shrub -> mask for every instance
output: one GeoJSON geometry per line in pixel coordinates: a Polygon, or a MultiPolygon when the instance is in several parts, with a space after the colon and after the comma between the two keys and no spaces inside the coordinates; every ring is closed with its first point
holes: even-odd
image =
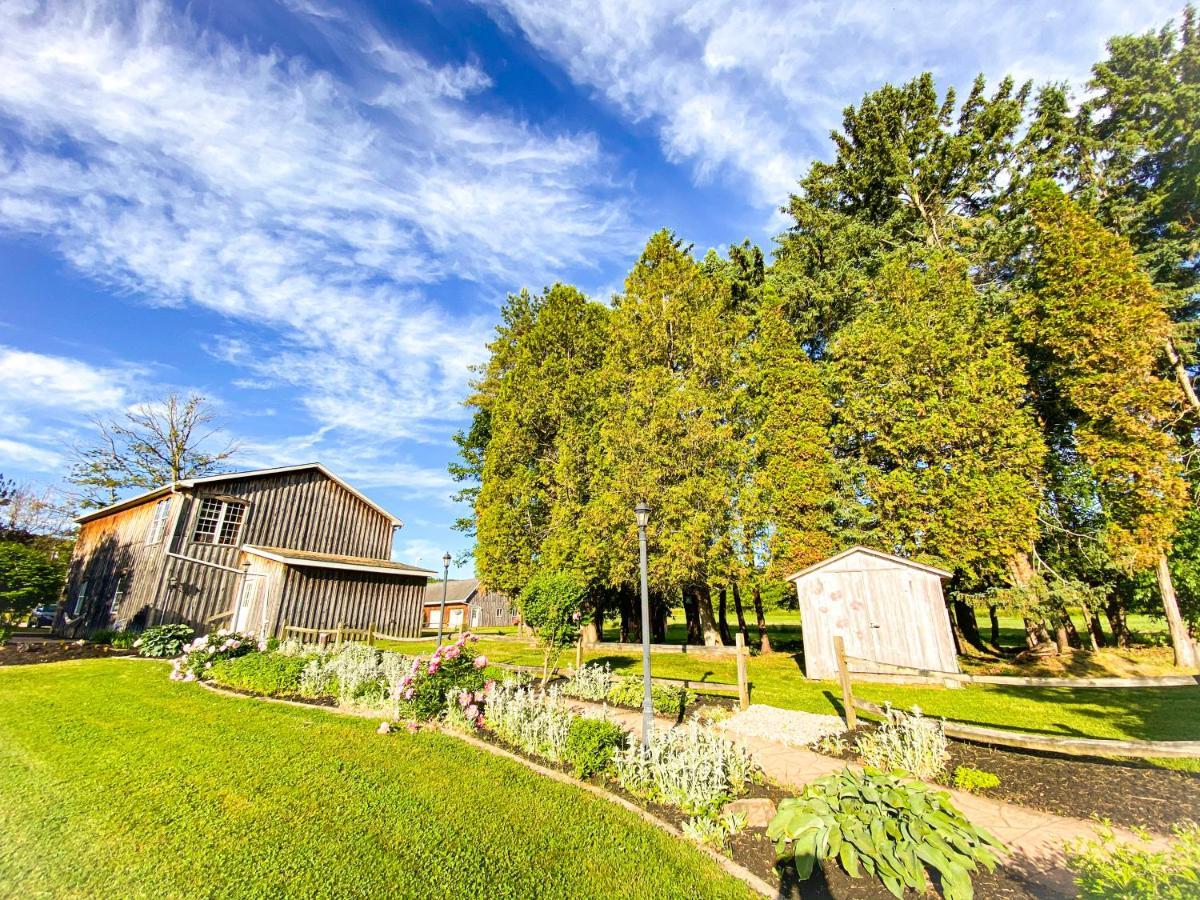
{"type": "Polygon", "coordinates": [[[887,771],[901,770],[921,779],[934,779],[942,772],[949,755],[946,738],[940,722],[923,717],[916,706],[909,716],[888,706],[888,719],[877,729],[859,737],[854,748],[867,765],[887,771]]]}
{"type": "Polygon", "coordinates": [[[111,646],[116,649],[130,649],[135,646],[138,635],[134,632],[126,630],[116,633],[111,640],[111,646]]]}
{"type": "Polygon", "coordinates": [[[511,683],[507,683],[495,688],[487,698],[486,722],[489,728],[503,740],[527,753],[557,762],[564,761],[567,739],[573,720],[577,717],[555,687],[543,692],[511,683]]]}
{"type": "Polygon", "coordinates": [[[170,677],[174,680],[184,680],[188,681],[206,677],[210,669],[219,661],[244,655],[253,652],[258,648],[253,636],[236,633],[227,629],[221,629],[195,639],[183,647],[183,656],[176,660],[170,677]]]}
{"type": "MultiPolygon", "coordinates": [[[[654,710],[665,715],[678,716],[696,699],[695,693],[680,686],[652,685],[651,694],[654,710]]],[[[640,708],[643,702],[644,688],[641,678],[624,677],[617,680],[608,693],[606,699],[612,704],[640,708]]]]}
{"type": "Polygon", "coordinates": [[[118,632],[112,629],[99,629],[89,634],[87,639],[92,643],[99,644],[111,644],[118,632]]]}
{"type": "Polygon", "coordinates": [[[267,652],[253,652],[234,658],[228,658],[216,662],[208,672],[207,677],[214,682],[228,687],[265,695],[295,695],[300,693],[300,677],[308,661],[302,657],[284,656],[267,652]]]}
{"type": "Polygon", "coordinates": [[[587,664],[580,667],[573,677],[562,686],[562,693],[579,699],[593,701],[606,701],[609,692],[618,680],[612,673],[609,665],[587,664]]]}
{"type": "Polygon", "coordinates": [[[729,838],[745,829],[747,821],[746,815],[739,813],[728,813],[718,817],[706,816],[693,817],[683,822],[682,831],[685,836],[699,844],[711,847],[718,850],[724,850],[727,846],[729,838]]]}
{"type": "Polygon", "coordinates": [[[610,766],[614,752],[625,746],[626,734],[617,724],[604,720],[578,717],[571,722],[564,747],[564,761],[572,766],[577,777],[584,778],[605,773],[610,766]]]}
{"type": "MultiPolygon", "coordinates": [[[[328,660],[325,655],[319,653],[309,657],[305,657],[306,662],[300,674],[298,684],[298,692],[301,696],[310,698],[325,697],[336,697],[338,693],[338,687],[337,680],[332,670],[327,664],[328,660]]],[[[296,655],[288,651],[279,655],[291,657],[296,655]]]]}
{"type": "Polygon", "coordinates": [[[548,671],[555,667],[563,649],[578,639],[582,608],[587,589],[582,580],[568,572],[536,574],[519,594],[518,603],[524,620],[536,633],[545,651],[543,662],[543,681],[547,676],[548,671]]]}
{"type": "Polygon", "coordinates": [[[477,639],[473,635],[463,634],[454,643],[438,647],[428,659],[414,658],[396,687],[405,710],[414,718],[421,720],[433,720],[447,709],[448,698],[457,697],[461,692],[480,693],[487,679],[483,670],[487,663],[486,657],[472,652],[467,645],[477,639]]]}
{"type": "Polygon", "coordinates": [[[958,766],[955,770],[953,776],[953,784],[957,789],[973,792],[982,791],[998,787],[1001,783],[1000,777],[993,773],[965,766],[958,766]]]}
{"type": "Polygon", "coordinates": [[[138,649],[140,655],[145,657],[170,658],[179,656],[185,643],[193,636],[194,630],[186,624],[178,623],[150,627],[144,630],[139,638],[135,640],[133,646],[138,649]]]}
{"type": "Polygon", "coordinates": [[[837,774],[823,777],[811,783],[799,797],[783,800],[767,829],[780,857],[793,854],[800,879],[809,878],[817,861],[836,858],[850,877],[877,876],[894,896],[901,898],[906,888],[925,893],[927,867],[938,871],[945,900],[969,900],[973,895],[971,875],[981,863],[991,872],[1004,846],[984,830],[973,826],[950,802],[947,794],[919,783],[911,783],[871,768],[860,774],[848,768],[837,774]]]}
{"type": "Polygon", "coordinates": [[[693,814],[715,813],[724,803],[740,794],[756,774],[752,761],[742,749],[714,731],[703,726],[694,716],[685,727],[651,731],[648,755],[644,754],[640,743],[634,742],[626,749],[614,753],[613,766],[618,782],[633,794],[676,807],[693,814]]]}
{"type": "MultiPolygon", "coordinates": [[[[1200,824],[1189,822],[1174,826],[1174,838],[1165,850],[1153,851],[1117,841],[1111,829],[1107,827],[1100,830],[1099,841],[1076,844],[1068,849],[1068,863],[1074,874],[1082,898],[1160,898],[1164,900],[1180,900],[1200,896],[1200,824]]],[[[1139,833],[1139,837],[1148,838],[1147,834],[1139,833]]]]}

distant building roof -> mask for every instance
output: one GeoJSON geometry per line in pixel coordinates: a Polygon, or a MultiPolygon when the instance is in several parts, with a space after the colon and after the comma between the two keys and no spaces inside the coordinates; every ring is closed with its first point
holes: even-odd
{"type": "Polygon", "coordinates": [[[297,465],[227,473],[182,480],[165,485],[139,495],[81,515],[74,520],[80,524],[138,505],[181,488],[190,488],[197,485],[249,478],[267,476],[308,469],[318,470],[390,520],[397,527],[403,527],[403,522],[336,475],[320,463],[308,463],[297,465]]]}
{"type": "MultiPolygon", "coordinates": [[[[446,603],[469,603],[479,588],[479,578],[450,580],[445,583],[446,603]]],[[[435,606],[441,604],[443,592],[443,582],[431,582],[426,586],[424,602],[425,606],[435,606]]]]}
{"type": "Polygon", "coordinates": [[[349,556],[283,548],[243,545],[242,549],[248,553],[288,565],[321,568],[327,568],[398,575],[429,576],[435,572],[400,562],[363,557],[349,556]]]}
{"type": "Polygon", "coordinates": [[[949,579],[953,577],[952,573],[896,555],[861,546],[855,546],[848,549],[799,571],[787,577],[786,581],[792,581],[818,570],[854,554],[864,554],[936,575],[944,579],[949,579]]]}

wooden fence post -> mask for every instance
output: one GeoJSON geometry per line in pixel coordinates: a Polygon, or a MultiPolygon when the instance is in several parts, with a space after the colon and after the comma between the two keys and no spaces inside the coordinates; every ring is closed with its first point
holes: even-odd
{"type": "Polygon", "coordinates": [[[575,671],[578,672],[582,666],[583,652],[583,636],[581,632],[577,641],[575,657],[575,671]]]}
{"type": "Polygon", "coordinates": [[[845,657],[844,642],[842,636],[835,636],[833,640],[838,669],[839,680],[841,685],[845,719],[848,729],[852,731],[857,728],[857,717],[848,668],[845,657]]]}
{"type": "Polygon", "coordinates": [[[341,647],[343,640],[343,635],[344,623],[339,622],[336,632],[335,645],[335,650],[341,647]]]}
{"type": "Polygon", "coordinates": [[[737,652],[736,663],[739,704],[741,711],[749,708],[749,692],[747,659],[748,653],[743,634],[739,630],[735,636],[735,644],[737,652]]]}
{"type": "Polygon", "coordinates": [[[368,625],[367,638],[367,642],[368,646],[375,647],[375,622],[373,621],[368,625]]]}

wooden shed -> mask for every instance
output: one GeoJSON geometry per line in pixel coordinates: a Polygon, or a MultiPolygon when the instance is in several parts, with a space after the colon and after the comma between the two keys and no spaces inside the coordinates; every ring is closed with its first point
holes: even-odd
{"type": "Polygon", "coordinates": [[[788,577],[796,586],[802,621],[805,671],[808,678],[825,679],[836,677],[837,669],[833,638],[842,636],[848,655],[890,664],[947,672],[959,672],[949,617],[942,593],[942,581],[951,577],[950,572],[858,545],[788,577]]]}

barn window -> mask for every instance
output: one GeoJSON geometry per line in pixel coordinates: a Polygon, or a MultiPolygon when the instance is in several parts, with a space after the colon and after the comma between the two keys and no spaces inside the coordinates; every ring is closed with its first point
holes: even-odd
{"type": "Polygon", "coordinates": [[[193,542],[232,545],[237,543],[242,523],[244,519],[245,504],[213,498],[203,498],[193,535],[193,542]]]}
{"type": "Polygon", "coordinates": [[[85,603],[89,582],[85,580],[81,584],[78,590],[72,615],[79,615],[83,608],[85,603]]]}
{"type": "Polygon", "coordinates": [[[162,540],[165,532],[170,503],[169,497],[161,500],[155,505],[154,516],[147,535],[146,544],[157,544],[162,540]]]}

